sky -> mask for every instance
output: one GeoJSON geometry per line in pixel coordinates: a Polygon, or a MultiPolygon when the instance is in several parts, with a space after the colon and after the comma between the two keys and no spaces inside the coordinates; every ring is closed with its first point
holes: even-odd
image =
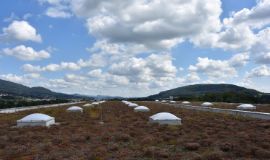
{"type": "Polygon", "coordinates": [[[270,92],[270,0],[150,0],[32,0],[2,0],[0,7],[0,79],[8,80],[30,86],[42,86],[57,92],[74,93],[89,95],[105,95],[129,97],[134,96],[138,97],[150,95],[165,90],[187,85],[195,84],[228,83],[255,89],[264,92],[270,92]]]}

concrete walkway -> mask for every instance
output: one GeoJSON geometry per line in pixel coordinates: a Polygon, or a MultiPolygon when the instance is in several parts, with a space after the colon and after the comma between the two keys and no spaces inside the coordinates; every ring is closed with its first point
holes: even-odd
{"type": "Polygon", "coordinates": [[[59,107],[69,105],[77,105],[82,103],[84,102],[73,102],[71,103],[63,103],[57,104],[41,105],[36,106],[20,107],[10,108],[4,109],[0,109],[0,114],[3,113],[1,114],[13,113],[22,111],[29,110],[44,108],[59,107]]]}
{"type": "Polygon", "coordinates": [[[270,120],[270,113],[262,112],[258,112],[248,111],[232,109],[224,109],[208,107],[196,106],[191,106],[179,104],[168,104],[177,108],[181,108],[193,110],[204,111],[219,113],[223,113],[232,115],[248,117],[260,119],[266,120],[270,120]]]}

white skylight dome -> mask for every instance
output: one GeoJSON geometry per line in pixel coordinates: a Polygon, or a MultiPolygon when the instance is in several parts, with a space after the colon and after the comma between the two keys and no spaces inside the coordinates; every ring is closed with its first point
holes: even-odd
{"type": "Polygon", "coordinates": [[[135,110],[133,111],[138,112],[149,112],[150,110],[148,107],[144,106],[139,106],[133,109],[135,110]]]}
{"type": "Polygon", "coordinates": [[[93,102],[92,105],[99,105],[101,103],[97,102],[93,102]]]}
{"type": "Polygon", "coordinates": [[[190,104],[190,102],[188,101],[183,101],[182,104],[190,104]]]}
{"type": "Polygon", "coordinates": [[[94,105],[92,104],[86,103],[88,104],[84,104],[83,107],[90,107],[94,105]]]}
{"type": "Polygon", "coordinates": [[[17,126],[21,127],[26,126],[49,126],[55,123],[55,118],[53,117],[51,117],[45,114],[38,113],[35,113],[31,114],[19,120],[17,120],[17,126]]]}
{"type": "Polygon", "coordinates": [[[75,106],[71,106],[73,107],[70,107],[66,110],[69,112],[83,112],[83,109],[81,107],[75,106]]]}
{"type": "Polygon", "coordinates": [[[166,112],[160,112],[162,113],[158,113],[150,117],[149,116],[149,121],[152,123],[166,124],[171,125],[180,125],[181,123],[181,118],[178,117],[170,113],[166,112]]]}
{"type": "Polygon", "coordinates": [[[206,107],[214,106],[213,105],[213,104],[209,102],[205,102],[201,104],[201,106],[206,107]]]}
{"type": "Polygon", "coordinates": [[[237,109],[246,110],[255,110],[256,108],[257,107],[251,104],[242,104],[238,106],[237,105],[237,109]]]}
{"type": "Polygon", "coordinates": [[[127,105],[131,103],[130,102],[123,100],[122,102],[127,105]]]}
{"type": "Polygon", "coordinates": [[[128,106],[130,107],[134,107],[132,108],[139,106],[137,104],[133,103],[129,103],[128,106]]]}

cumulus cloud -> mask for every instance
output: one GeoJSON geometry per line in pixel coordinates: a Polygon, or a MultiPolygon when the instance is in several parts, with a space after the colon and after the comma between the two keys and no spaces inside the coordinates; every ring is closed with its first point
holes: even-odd
{"type": "MultiPolygon", "coordinates": [[[[245,9],[232,13],[232,15],[220,22],[221,8],[221,0],[173,0],[169,2],[164,0],[153,0],[149,1],[143,0],[127,0],[123,1],[119,0],[101,0],[97,1],[93,0],[38,0],[43,4],[48,6],[45,12],[48,16],[56,18],[67,18],[73,15],[83,18],[86,27],[90,35],[95,37],[96,41],[93,46],[87,49],[91,54],[90,59],[83,59],[73,62],[62,62],[55,64],[49,64],[44,66],[27,64],[23,66],[23,70],[31,73],[48,72],[55,72],[64,70],[77,71],[76,74],[67,74],[61,79],[48,80],[48,86],[54,88],[59,88],[65,90],[75,90],[92,91],[96,93],[101,90],[121,95],[118,90],[125,91],[131,89],[130,94],[134,94],[136,89],[144,90],[144,96],[148,93],[181,85],[195,83],[226,82],[224,81],[238,76],[237,70],[255,59],[256,63],[265,64],[269,62],[269,57],[270,29],[266,27],[270,23],[268,11],[269,0],[257,0],[258,4],[251,9],[245,9]],[[221,60],[201,57],[197,58],[197,63],[189,66],[187,74],[177,77],[177,72],[184,69],[174,66],[172,56],[168,53],[162,54],[168,51],[184,41],[188,41],[200,47],[220,48],[237,54],[233,55],[230,59],[221,60]]],[[[259,75],[267,75],[269,66],[260,67],[249,72],[251,78],[255,76],[255,72],[259,75]]]]}
{"type": "Polygon", "coordinates": [[[201,34],[192,38],[192,41],[195,45],[200,46],[216,48],[221,48],[225,50],[238,51],[246,51],[251,52],[254,54],[265,52],[266,48],[269,52],[269,45],[265,45],[269,43],[269,29],[263,27],[267,27],[270,23],[270,10],[269,12],[270,4],[270,0],[258,0],[256,6],[250,9],[245,8],[237,12],[233,12],[231,16],[224,19],[222,25],[222,29],[215,33],[211,33],[203,31],[201,34]]]}
{"type": "Polygon", "coordinates": [[[224,20],[224,24],[227,25],[237,25],[242,24],[246,26],[249,26],[253,28],[261,28],[270,23],[270,9],[269,11],[270,5],[270,1],[268,0],[257,0],[257,5],[254,7],[250,9],[245,8],[237,12],[234,12],[230,18],[225,18],[224,20]]]}
{"type": "Polygon", "coordinates": [[[82,69],[80,68],[82,67],[77,64],[72,62],[62,62],[59,64],[50,64],[43,67],[39,66],[35,66],[30,64],[27,64],[23,65],[22,69],[26,72],[34,73],[41,72],[54,72],[64,70],[72,70],[74,71],[82,69]]]}
{"type": "Polygon", "coordinates": [[[194,65],[190,65],[189,67],[189,71],[194,74],[195,73],[197,73],[191,77],[197,77],[196,75],[200,73],[201,74],[208,76],[208,78],[213,79],[229,79],[237,76],[237,68],[240,67],[241,67],[248,63],[249,59],[249,54],[247,53],[241,53],[234,55],[234,56],[227,60],[215,60],[207,58],[204,58],[198,57],[197,61],[199,61],[194,65]]]}
{"type": "Polygon", "coordinates": [[[8,48],[2,49],[1,53],[9,56],[13,56],[21,60],[28,61],[32,61],[37,60],[46,59],[50,57],[50,53],[44,50],[37,51],[30,47],[27,47],[23,45],[20,45],[13,48],[8,48]]]}
{"type": "Polygon", "coordinates": [[[256,61],[257,63],[264,64],[270,64],[270,52],[266,53],[261,53],[261,54],[257,56],[256,61]]]}
{"type": "Polygon", "coordinates": [[[268,27],[264,29],[258,32],[259,33],[255,36],[257,37],[256,43],[252,47],[250,52],[252,52],[255,58],[254,58],[257,63],[264,64],[269,64],[270,62],[269,58],[270,46],[269,47],[270,39],[270,28],[268,27]]]}
{"type": "Polygon", "coordinates": [[[44,5],[47,4],[45,5],[49,5],[51,6],[47,8],[45,12],[45,16],[46,15],[53,18],[69,18],[73,15],[72,14],[70,11],[69,2],[71,1],[67,0],[39,0],[40,4],[44,5]]]}
{"type": "Polygon", "coordinates": [[[174,77],[177,71],[176,67],[172,64],[172,58],[170,55],[166,54],[157,55],[155,54],[151,54],[151,55],[144,59],[142,58],[138,58],[134,57],[129,59],[124,60],[120,62],[112,64],[110,68],[109,69],[109,73],[114,74],[112,75],[124,76],[128,77],[131,82],[147,82],[155,80],[161,80],[161,78],[168,77],[174,77]]]}
{"type": "Polygon", "coordinates": [[[13,82],[23,84],[29,84],[31,81],[32,80],[40,78],[40,75],[38,74],[29,74],[19,75],[13,74],[9,73],[11,74],[4,74],[0,75],[0,79],[2,79],[13,82]]]}
{"type": "Polygon", "coordinates": [[[201,73],[205,74],[210,78],[218,79],[219,78],[229,78],[233,77],[237,75],[237,72],[234,67],[230,66],[229,62],[228,61],[218,60],[214,60],[207,58],[202,58],[200,57],[196,60],[198,61],[197,64],[189,66],[189,71],[192,72],[201,73]]]}
{"type": "Polygon", "coordinates": [[[247,64],[250,59],[249,53],[245,52],[244,53],[240,53],[233,55],[233,57],[229,60],[229,64],[234,67],[241,67],[247,64]]]}
{"type": "Polygon", "coordinates": [[[196,46],[205,47],[220,48],[224,50],[237,51],[249,51],[254,46],[257,41],[257,37],[256,36],[253,32],[248,26],[240,25],[239,26],[229,27],[224,27],[224,30],[215,33],[203,32],[199,35],[192,38],[192,41],[196,46]]]}
{"type": "Polygon", "coordinates": [[[48,16],[54,18],[68,18],[72,16],[72,14],[68,12],[67,12],[63,9],[61,8],[63,7],[51,7],[47,9],[46,14],[48,16]]]}
{"type": "Polygon", "coordinates": [[[87,75],[90,77],[95,78],[100,78],[104,77],[104,74],[102,73],[102,69],[96,69],[89,71],[87,75]]]}
{"type": "Polygon", "coordinates": [[[0,34],[0,40],[9,42],[10,41],[28,41],[41,42],[42,40],[41,35],[37,33],[36,29],[32,26],[26,21],[19,21],[15,20],[7,27],[3,28],[3,32],[4,33],[0,34]]]}
{"type": "Polygon", "coordinates": [[[87,21],[87,27],[90,34],[94,35],[99,39],[106,39],[112,42],[129,43],[142,44],[148,48],[161,49],[168,49],[183,41],[183,39],[188,38],[199,33],[203,30],[210,32],[213,32],[219,29],[220,25],[219,16],[221,12],[221,4],[220,0],[202,0],[180,1],[174,0],[169,3],[164,0],[157,0],[147,1],[141,0],[135,1],[129,0],[125,1],[115,0],[110,1],[102,0],[98,1],[90,0],[78,0],[80,1],[74,0],[71,4],[73,12],[78,16],[84,17],[87,21]]]}
{"type": "Polygon", "coordinates": [[[0,75],[0,78],[5,80],[17,83],[22,83],[23,81],[23,77],[15,75],[16,74],[3,74],[5,75],[0,75]]]}
{"type": "Polygon", "coordinates": [[[269,77],[270,75],[270,69],[269,67],[265,65],[260,65],[262,66],[259,66],[253,69],[249,72],[248,71],[247,76],[248,78],[259,77],[269,77]]]}

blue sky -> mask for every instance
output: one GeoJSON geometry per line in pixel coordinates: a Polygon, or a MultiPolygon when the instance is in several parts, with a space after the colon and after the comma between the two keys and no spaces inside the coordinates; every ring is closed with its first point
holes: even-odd
{"type": "Polygon", "coordinates": [[[126,96],[144,96],[168,89],[191,84],[202,83],[230,83],[256,89],[265,92],[270,92],[269,80],[270,72],[270,49],[268,45],[270,41],[270,0],[195,0],[187,1],[175,0],[171,1],[161,0],[129,0],[125,1],[115,0],[110,1],[102,0],[98,1],[88,0],[3,0],[0,6],[0,78],[24,84],[30,86],[43,86],[56,91],[68,93],[78,93],[92,95],[100,94],[126,96]]]}

